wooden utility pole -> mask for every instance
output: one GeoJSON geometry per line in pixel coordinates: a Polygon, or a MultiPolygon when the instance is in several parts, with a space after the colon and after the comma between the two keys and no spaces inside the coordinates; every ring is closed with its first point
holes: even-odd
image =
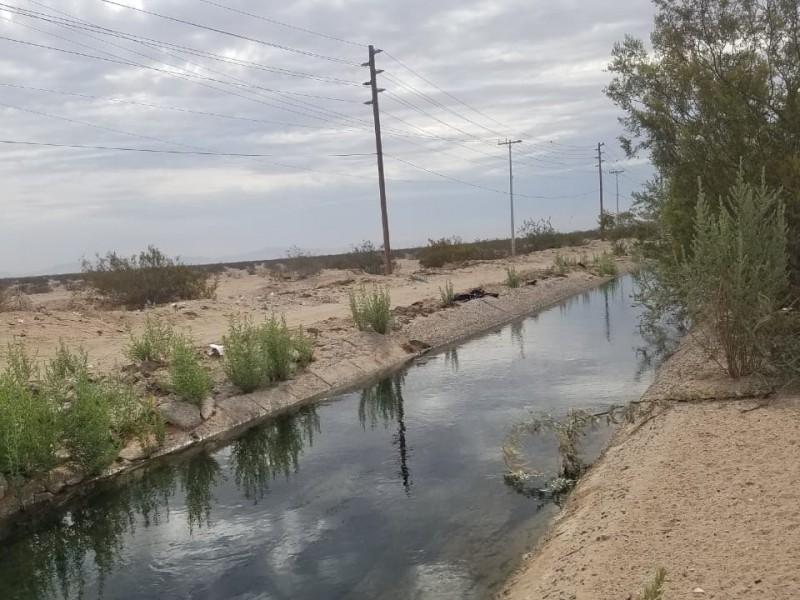
{"type": "Polygon", "coordinates": [[[378,94],[386,90],[377,87],[377,74],[384,72],[375,68],[375,55],[383,51],[379,49],[375,49],[373,45],[369,45],[369,61],[361,65],[370,69],[370,80],[363,85],[371,87],[372,99],[364,104],[372,105],[373,111],[379,184],[380,199],[383,231],[385,270],[385,275],[392,275],[392,266],[388,218],[383,157],[378,94]]]}
{"type": "Polygon", "coordinates": [[[597,147],[598,165],[599,178],[600,190],[599,194],[600,204],[600,226],[601,240],[605,240],[605,224],[604,215],[603,194],[603,190],[602,151],[601,149],[604,143],[598,143],[597,147]]]}
{"type": "Polygon", "coordinates": [[[514,144],[522,143],[522,140],[511,141],[507,139],[505,142],[498,142],[498,145],[508,145],[509,163],[509,188],[510,204],[511,226],[511,255],[515,257],[515,230],[514,207],[513,184],[512,146],[514,144]]]}

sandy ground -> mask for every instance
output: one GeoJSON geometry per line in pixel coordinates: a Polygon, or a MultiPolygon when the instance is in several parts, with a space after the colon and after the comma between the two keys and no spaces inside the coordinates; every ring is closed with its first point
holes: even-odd
{"type": "MultiPolygon", "coordinates": [[[[200,346],[221,342],[231,315],[239,314],[262,318],[273,313],[285,315],[290,325],[312,326],[323,333],[348,327],[349,310],[348,297],[349,291],[363,284],[389,285],[393,307],[406,307],[423,300],[439,298],[439,289],[451,280],[457,292],[478,286],[499,285],[506,277],[506,267],[512,264],[521,272],[546,269],[554,264],[555,250],[549,250],[510,260],[472,263],[462,268],[423,270],[417,261],[400,260],[397,273],[388,278],[341,270],[326,270],[315,276],[297,281],[286,281],[263,275],[250,275],[244,270],[229,270],[220,277],[216,300],[181,302],[178,309],[167,306],[152,310],[179,329],[189,332],[200,346]],[[426,281],[411,279],[414,274],[422,275],[426,281]]],[[[123,352],[130,339],[130,330],[137,332],[146,317],[144,311],[101,310],[62,288],[50,293],[32,295],[33,310],[0,313],[0,367],[3,363],[8,342],[21,341],[42,360],[52,356],[60,338],[72,346],[81,346],[88,352],[91,364],[101,372],[126,362],[123,352]]],[[[595,241],[584,246],[559,250],[564,255],[576,257],[601,253],[611,247],[606,243],[595,241]]],[[[400,324],[411,320],[400,318],[400,324]]]]}
{"type": "Polygon", "coordinates": [[[758,381],[730,382],[704,357],[690,340],[663,368],[646,398],[663,400],[645,419],[618,431],[608,449],[575,490],[560,517],[500,597],[508,599],[617,600],[636,598],[661,566],[667,570],[663,599],[708,598],[726,599],[761,598],[775,600],[800,598],[800,435],[800,396],[784,393],[768,400],[709,400],[715,398],[735,398],[757,392],[758,381]],[[681,402],[662,402],[671,397],[681,398],[681,402]]]}

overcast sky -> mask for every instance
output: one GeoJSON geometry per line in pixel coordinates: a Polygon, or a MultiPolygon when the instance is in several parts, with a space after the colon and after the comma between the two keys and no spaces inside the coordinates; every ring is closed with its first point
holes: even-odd
{"type": "MultiPolygon", "coordinates": [[[[564,0],[443,0],[433,1],[301,0],[290,2],[231,0],[118,0],[122,4],[191,23],[183,23],[97,0],[5,0],[0,10],[0,70],[0,139],[7,141],[213,153],[201,155],[0,144],[0,274],[35,272],[112,249],[128,255],[153,243],[169,254],[217,258],[271,248],[340,249],[364,240],[382,241],[371,107],[367,105],[366,43],[386,50],[378,56],[382,119],[392,245],[398,248],[457,234],[466,240],[509,235],[507,155],[498,138],[523,139],[514,149],[517,219],[549,217],[560,230],[594,227],[598,210],[597,142],[605,142],[607,169],[625,168],[619,179],[621,209],[650,172],[645,161],[626,162],[615,138],[621,133],[617,109],[603,94],[611,47],[627,33],[647,38],[654,11],[648,0],[564,0]],[[225,157],[218,153],[261,154],[267,157],[225,157]],[[249,12],[266,19],[234,12],[223,7],[249,12]],[[194,25],[235,33],[237,37],[194,25]]],[[[606,204],[614,210],[614,176],[605,175],[606,204]]]]}

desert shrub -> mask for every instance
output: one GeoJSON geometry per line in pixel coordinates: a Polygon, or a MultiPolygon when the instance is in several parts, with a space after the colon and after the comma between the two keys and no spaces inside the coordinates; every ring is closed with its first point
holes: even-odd
{"type": "Polygon", "coordinates": [[[582,262],[578,259],[569,257],[564,255],[557,251],[554,260],[554,268],[558,273],[563,274],[572,269],[577,267],[582,262]]]}
{"type": "Polygon", "coordinates": [[[616,276],[618,273],[618,267],[612,255],[605,252],[602,255],[594,256],[593,263],[594,268],[596,269],[601,276],[616,276]]]}
{"type": "Polygon", "coordinates": [[[148,314],[145,319],[144,327],[138,337],[131,334],[131,338],[125,354],[133,361],[146,362],[165,362],[168,358],[174,336],[174,331],[170,325],[160,320],[157,316],[148,314]]]}
{"type": "Polygon", "coordinates": [[[104,384],[91,382],[86,378],[80,378],[75,387],[71,407],[65,414],[65,442],[72,458],[91,475],[99,473],[116,458],[123,445],[121,440],[114,430],[114,420],[113,415],[114,405],[119,399],[116,390],[104,384]]]}
{"type": "Polygon", "coordinates": [[[714,211],[702,192],[697,201],[691,256],[682,259],[675,279],[679,293],[693,322],[704,327],[697,337],[711,356],[719,362],[733,378],[757,372],[763,365],[765,357],[761,349],[768,343],[769,324],[774,321],[788,285],[787,228],[783,204],[777,194],[763,184],[756,186],[745,182],[741,173],[726,198],[719,201],[718,211],[714,211]],[[723,359],[717,358],[720,350],[723,359]]]}
{"type": "Polygon", "coordinates": [[[22,293],[29,295],[49,293],[53,291],[50,281],[46,278],[39,278],[32,281],[27,281],[18,283],[17,286],[22,293]]]}
{"type": "Polygon", "coordinates": [[[552,225],[549,217],[538,219],[526,219],[518,230],[518,234],[521,248],[524,252],[532,252],[561,246],[563,234],[559,234],[552,225]]]}
{"type": "Polygon", "coordinates": [[[230,381],[243,392],[248,393],[265,386],[274,381],[281,381],[289,378],[297,366],[303,366],[313,359],[313,345],[302,330],[293,331],[289,329],[284,318],[273,316],[260,325],[255,325],[248,317],[232,317],[224,340],[225,350],[225,371],[230,381]]]}
{"type": "Polygon", "coordinates": [[[133,388],[118,381],[107,379],[94,381],[85,376],[79,376],[74,386],[70,408],[64,413],[64,440],[72,458],[90,475],[98,474],[114,461],[128,439],[135,436],[146,450],[150,446],[150,438],[154,436],[158,444],[163,442],[165,429],[163,421],[152,404],[139,398],[133,388]]]}
{"type": "Polygon", "coordinates": [[[391,317],[391,301],[388,288],[381,288],[374,286],[370,291],[363,286],[357,291],[351,290],[349,296],[350,307],[352,316],[357,327],[361,330],[371,329],[377,333],[384,334],[388,333],[391,317]]]}
{"type": "Polygon", "coordinates": [[[429,268],[436,268],[444,266],[446,264],[458,263],[475,259],[477,256],[476,248],[472,245],[463,243],[457,236],[452,238],[442,238],[438,240],[430,239],[427,247],[420,250],[419,255],[420,264],[424,267],[429,268]]]}
{"type": "Polygon", "coordinates": [[[351,252],[343,256],[344,268],[357,269],[370,274],[383,274],[385,269],[384,258],[382,250],[378,248],[370,241],[365,241],[360,244],[352,246],[351,252]]]}
{"type": "Polygon", "coordinates": [[[452,281],[448,279],[446,283],[444,288],[439,288],[441,298],[443,307],[448,307],[453,306],[454,302],[455,295],[454,288],[452,281]]]}
{"type": "Polygon", "coordinates": [[[616,240],[612,242],[611,248],[611,252],[613,256],[625,256],[627,253],[627,248],[624,242],[620,240],[616,240]]]}
{"type": "Polygon", "coordinates": [[[149,246],[147,250],[130,257],[122,257],[111,251],[104,256],[97,255],[94,262],[82,258],[82,270],[87,283],[111,304],[134,308],[180,300],[212,298],[216,292],[217,281],[212,279],[208,272],[183,264],[179,258],[170,258],[153,246],[149,246]]]}
{"type": "Polygon", "coordinates": [[[182,335],[178,335],[172,339],[169,371],[171,390],[185,401],[190,402],[199,406],[208,395],[212,387],[211,377],[202,364],[190,338],[182,335]]]}
{"type": "Polygon", "coordinates": [[[15,478],[44,472],[57,464],[56,451],[61,437],[61,420],[59,416],[58,407],[47,395],[35,392],[31,389],[30,380],[35,374],[34,367],[22,346],[9,345],[7,353],[7,366],[0,376],[0,472],[15,478]]]}
{"type": "Polygon", "coordinates": [[[21,289],[18,285],[4,285],[0,284],[0,312],[7,311],[17,311],[30,310],[34,307],[30,299],[21,289]]]}
{"type": "Polygon", "coordinates": [[[507,277],[505,283],[510,288],[519,288],[522,282],[522,278],[520,274],[515,267],[511,266],[506,268],[507,277]]]}
{"type": "Polygon", "coordinates": [[[306,251],[296,246],[292,246],[286,253],[291,271],[297,278],[302,279],[314,276],[322,271],[322,266],[316,259],[311,252],[306,251]]]}

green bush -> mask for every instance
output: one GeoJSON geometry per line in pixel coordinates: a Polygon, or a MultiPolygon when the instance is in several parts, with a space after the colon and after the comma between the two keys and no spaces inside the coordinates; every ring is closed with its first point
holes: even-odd
{"type": "Polygon", "coordinates": [[[113,414],[114,406],[119,400],[117,390],[103,383],[92,382],[82,377],[76,384],[71,408],[65,414],[65,442],[72,458],[91,475],[98,474],[115,459],[124,444],[115,431],[113,414]]]}
{"type": "Polygon", "coordinates": [[[726,199],[720,199],[715,211],[702,192],[697,202],[691,255],[681,260],[674,282],[693,322],[703,328],[697,338],[733,378],[755,373],[764,366],[765,354],[762,349],[770,344],[769,332],[788,287],[787,228],[783,204],[776,193],[767,189],[765,185],[755,186],[745,182],[741,173],[726,199]],[[718,359],[718,351],[722,351],[722,358],[718,359]]]}
{"type": "Polygon", "coordinates": [[[454,288],[452,281],[448,279],[446,283],[444,288],[439,288],[441,298],[443,307],[449,307],[454,305],[454,299],[455,295],[454,288]]]}
{"type": "Polygon", "coordinates": [[[475,259],[477,256],[476,248],[472,245],[463,243],[457,236],[452,238],[442,238],[438,240],[430,239],[427,247],[420,250],[419,255],[420,264],[424,267],[429,268],[438,268],[448,264],[458,263],[475,259]]]}
{"type": "Polygon", "coordinates": [[[36,393],[31,389],[30,380],[36,373],[22,346],[9,345],[7,355],[7,366],[0,376],[0,472],[15,478],[44,472],[57,464],[56,451],[61,437],[61,422],[59,416],[59,407],[46,394],[36,393]]]}
{"type": "Polygon", "coordinates": [[[594,256],[593,265],[601,276],[616,276],[618,273],[618,267],[612,255],[610,255],[605,251],[601,256],[594,256]]]}
{"type": "Polygon", "coordinates": [[[351,290],[349,296],[350,307],[352,316],[357,327],[361,330],[371,329],[377,333],[384,334],[388,332],[391,319],[391,301],[388,288],[380,288],[376,286],[369,290],[363,285],[358,291],[351,290]]]}
{"type": "Polygon", "coordinates": [[[173,301],[212,298],[216,293],[217,281],[212,279],[208,272],[183,264],[179,258],[170,258],[153,246],[149,246],[147,250],[131,257],[122,257],[111,251],[101,258],[98,254],[94,262],[82,258],[82,271],[87,282],[101,296],[113,305],[140,308],[150,304],[160,304],[173,301]]]}
{"type": "Polygon", "coordinates": [[[313,360],[313,344],[302,330],[293,331],[288,328],[285,319],[273,316],[257,327],[248,317],[232,317],[224,340],[225,352],[225,371],[230,381],[243,392],[248,393],[274,382],[289,379],[297,366],[302,366],[313,360]]]}
{"type": "Polygon", "coordinates": [[[507,277],[505,283],[510,288],[519,288],[522,283],[522,278],[518,271],[512,266],[506,268],[507,277]]]}
{"type": "Polygon", "coordinates": [[[185,401],[190,402],[199,406],[208,395],[212,387],[211,377],[202,364],[190,338],[181,335],[173,337],[171,349],[169,372],[172,391],[185,401]]]}
{"type": "Polygon", "coordinates": [[[113,462],[130,437],[138,438],[143,448],[149,449],[151,435],[159,443],[163,443],[165,427],[163,420],[152,404],[140,399],[133,388],[120,382],[106,379],[93,381],[86,377],[79,377],[75,385],[70,408],[64,413],[64,440],[72,458],[90,475],[98,474],[113,462]]]}
{"type": "Polygon", "coordinates": [[[146,315],[144,327],[139,337],[132,335],[125,354],[133,361],[145,362],[165,362],[169,355],[175,333],[171,326],[163,322],[156,316],[146,315]]]}

